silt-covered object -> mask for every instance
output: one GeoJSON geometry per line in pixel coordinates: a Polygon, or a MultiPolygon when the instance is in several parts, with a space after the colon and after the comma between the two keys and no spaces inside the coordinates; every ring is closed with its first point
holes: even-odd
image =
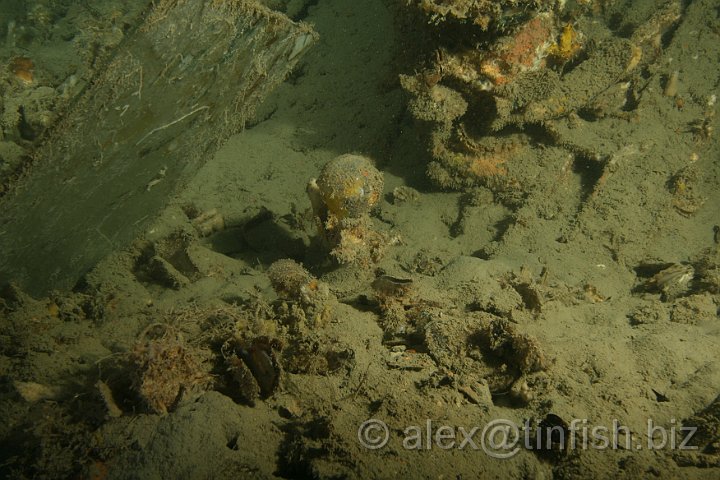
{"type": "Polygon", "coordinates": [[[119,46],[114,57],[72,107],[37,151],[31,172],[0,203],[0,279],[15,282],[32,294],[45,294],[49,289],[70,287],[105,254],[134,240],[162,206],[180,182],[190,177],[230,135],[239,131],[262,99],[279,84],[317,37],[311,28],[250,1],[213,1],[167,0],[154,3],[140,26],[119,46]]]}

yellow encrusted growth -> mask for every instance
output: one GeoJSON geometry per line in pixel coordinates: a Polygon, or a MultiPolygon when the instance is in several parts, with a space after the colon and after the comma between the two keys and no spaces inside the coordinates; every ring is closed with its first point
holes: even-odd
{"type": "Polygon", "coordinates": [[[571,23],[567,23],[563,28],[562,32],[559,37],[557,42],[548,49],[548,54],[556,63],[563,64],[573,59],[582,48],[582,45],[580,41],[580,33],[575,30],[571,23]]]}

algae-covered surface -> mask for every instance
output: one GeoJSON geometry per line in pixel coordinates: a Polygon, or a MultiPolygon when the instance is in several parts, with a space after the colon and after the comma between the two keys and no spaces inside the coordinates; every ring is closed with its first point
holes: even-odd
{"type": "MultiPolygon", "coordinates": [[[[509,67],[483,84],[457,65],[472,65],[467,43],[485,41],[485,24],[475,38],[463,15],[436,16],[452,3],[488,14],[486,2],[418,2],[323,0],[264,3],[312,26],[320,36],[287,79],[264,101],[242,132],[230,138],[169,201],[131,245],[118,245],[71,289],[33,298],[7,278],[0,292],[0,476],[10,478],[606,478],[716,478],[720,473],[720,144],[717,137],[716,96],[720,88],[720,11],[714,1],[568,2],[557,16],[557,45],[542,47],[562,61],[519,74],[509,67]],[[369,157],[385,179],[378,196],[354,184],[342,192],[362,198],[368,207],[354,219],[331,194],[307,195],[329,161],[348,153],[369,157]]],[[[34,84],[18,83],[20,66],[9,63],[2,77],[2,182],[13,176],[37,139],[20,130],[31,123],[37,129],[93,66],[82,39],[92,38],[95,53],[117,46],[112,34],[137,13],[127,1],[106,10],[70,2],[57,12],[38,1],[29,17],[26,2],[2,51],[4,58],[34,57],[34,84]],[[94,23],[73,30],[72,18],[99,19],[116,16],[106,31],[94,23]],[[17,103],[31,119],[17,120],[17,103]]],[[[491,58],[501,58],[521,36],[509,34],[491,58]]],[[[477,61],[478,71],[490,72],[487,57],[477,61]]],[[[12,223],[0,226],[2,236],[13,236],[12,223]]]]}

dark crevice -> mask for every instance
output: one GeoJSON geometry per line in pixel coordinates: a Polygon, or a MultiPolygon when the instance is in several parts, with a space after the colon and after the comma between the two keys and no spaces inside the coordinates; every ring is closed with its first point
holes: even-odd
{"type": "Polygon", "coordinates": [[[292,21],[300,21],[305,19],[309,14],[309,9],[317,5],[320,0],[311,0],[303,5],[300,11],[292,17],[292,21]]]}
{"type": "Polygon", "coordinates": [[[597,184],[604,172],[605,164],[602,162],[582,156],[576,156],[576,157],[573,163],[573,172],[580,176],[581,183],[580,198],[580,205],[582,205],[592,194],[597,184]]]}

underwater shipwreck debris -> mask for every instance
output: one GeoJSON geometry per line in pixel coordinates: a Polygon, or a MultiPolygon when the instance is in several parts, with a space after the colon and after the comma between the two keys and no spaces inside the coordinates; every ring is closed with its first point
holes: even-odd
{"type": "Polygon", "coordinates": [[[279,322],[289,324],[293,327],[302,329],[305,324],[312,329],[320,328],[330,320],[334,312],[334,306],[337,300],[330,291],[328,285],[318,280],[299,264],[291,259],[283,259],[277,261],[270,266],[267,273],[273,288],[284,304],[275,310],[280,317],[279,322]]]}
{"type": "Polygon", "coordinates": [[[222,214],[215,208],[208,210],[200,213],[190,220],[194,228],[195,227],[201,236],[205,237],[217,232],[223,231],[225,228],[225,220],[222,214]]]}
{"type": "Polygon", "coordinates": [[[664,38],[682,17],[682,4],[677,0],[667,0],[636,26],[632,34],[621,38],[596,19],[606,5],[599,2],[529,2],[520,12],[516,3],[471,1],[423,2],[421,8],[437,20],[451,18],[461,22],[472,41],[463,42],[454,35],[455,24],[442,23],[432,29],[433,49],[415,75],[400,75],[401,86],[410,94],[409,110],[427,129],[428,149],[432,157],[427,175],[442,188],[461,189],[482,184],[496,191],[522,189],[523,162],[529,161],[518,148],[527,144],[530,138],[582,152],[583,141],[573,139],[573,132],[557,136],[557,122],[571,116],[613,117],[631,119],[630,110],[646,81],[647,70],[662,52],[664,38]],[[545,130],[547,136],[538,135],[538,130],[545,130]]]}
{"type": "Polygon", "coordinates": [[[382,316],[382,325],[387,335],[393,337],[399,334],[403,334],[407,333],[407,325],[409,322],[407,309],[408,311],[416,301],[413,294],[413,280],[409,278],[401,278],[383,274],[377,277],[372,283],[373,292],[378,303],[382,316]]]}
{"type": "Polygon", "coordinates": [[[295,339],[283,349],[282,363],[285,370],[293,374],[304,374],[325,376],[340,372],[350,372],[355,366],[355,352],[351,346],[344,343],[329,339],[320,335],[311,334],[301,338],[295,339]]]}
{"type": "MultiPolygon", "coordinates": [[[[43,295],[53,289],[71,288],[85,271],[114,249],[128,245],[144,229],[177,187],[194,174],[223,142],[242,129],[259,104],[273,88],[280,84],[318,37],[310,25],[296,22],[253,1],[221,1],[161,0],[147,3],[138,25],[123,31],[121,24],[109,27],[119,37],[112,55],[93,55],[92,63],[97,72],[33,153],[33,169],[18,182],[17,195],[3,195],[0,222],[16,224],[12,235],[0,236],[0,276],[14,278],[33,295],[43,295]],[[161,181],[148,190],[148,184],[170,159],[174,160],[161,181]],[[103,225],[101,229],[76,228],[79,222],[85,225],[103,225]]],[[[107,42],[85,37],[92,27],[77,32],[89,51],[103,50],[107,42]]]]}
{"type": "Polygon", "coordinates": [[[310,200],[320,236],[329,249],[332,256],[342,264],[352,263],[362,265],[367,265],[378,260],[388,242],[386,236],[373,228],[369,214],[378,204],[383,191],[383,176],[368,157],[352,154],[345,154],[330,160],[323,168],[318,178],[310,180],[306,190],[310,200]]]}
{"type": "Polygon", "coordinates": [[[490,178],[507,175],[505,165],[518,147],[525,143],[523,138],[515,136],[492,139],[477,137],[474,132],[487,127],[494,117],[504,115],[502,91],[495,92],[501,86],[505,91],[528,92],[520,86],[509,89],[520,77],[545,68],[545,59],[555,36],[554,17],[546,12],[531,18],[507,34],[499,36],[493,44],[484,49],[472,48],[456,51],[447,50],[441,47],[430,69],[412,76],[400,75],[401,86],[411,95],[410,110],[417,119],[436,124],[429,137],[429,147],[433,160],[428,169],[429,176],[441,186],[447,188],[460,188],[485,183],[490,178]],[[439,76],[432,76],[432,82],[428,82],[428,72],[439,72],[439,76]]]}
{"type": "Polygon", "coordinates": [[[450,383],[467,397],[463,384],[477,386],[477,381],[482,381],[494,399],[508,396],[514,402],[526,404],[538,398],[548,387],[546,370],[550,367],[551,363],[537,338],[519,331],[517,327],[508,320],[486,312],[476,312],[462,317],[447,314],[437,317],[427,325],[423,332],[424,346],[430,356],[440,368],[439,372],[450,372],[449,380],[440,383],[450,383]]]}
{"type": "Polygon", "coordinates": [[[169,324],[156,323],[147,327],[139,336],[131,355],[132,361],[135,368],[133,386],[147,406],[156,413],[164,414],[174,409],[183,396],[189,392],[206,389],[210,382],[210,377],[202,366],[195,349],[186,343],[181,333],[169,324]]]}
{"type": "Polygon", "coordinates": [[[372,286],[375,291],[377,296],[384,298],[395,297],[393,298],[407,297],[411,292],[413,284],[413,280],[409,278],[401,278],[388,275],[381,275],[373,281],[372,286]]]}
{"type": "Polygon", "coordinates": [[[280,380],[281,369],[276,352],[282,351],[282,345],[279,340],[264,336],[260,336],[249,340],[245,340],[239,337],[235,337],[225,342],[222,347],[222,353],[228,373],[237,387],[241,399],[252,405],[259,398],[263,399],[269,397],[277,390],[280,380]]]}
{"type": "Polygon", "coordinates": [[[688,264],[674,263],[644,263],[635,268],[638,275],[646,278],[636,287],[635,291],[654,293],[661,293],[663,301],[671,300],[684,295],[690,291],[695,275],[695,270],[693,266],[688,264]]]}
{"type": "Polygon", "coordinates": [[[347,154],[336,157],[327,163],[323,168],[317,180],[318,191],[323,203],[328,210],[328,214],[339,220],[349,217],[356,218],[369,213],[378,203],[383,190],[383,176],[370,159],[361,155],[347,154]]]}
{"type": "Polygon", "coordinates": [[[304,267],[293,260],[289,259],[282,259],[273,263],[268,269],[267,274],[274,290],[283,299],[296,301],[309,302],[310,300],[309,295],[318,289],[318,282],[304,267]]]}
{"type": "Polygon", "coordinates": [[[701,184],[703,173],[697,166],[695,158],[691,156],[691,163],[683,168],[674,175],[669,182],[670,190],[673,196],[672,203],[675,210],[681,215],[686,217],[690,217],[696,214],[702,207],[705,203],[706,199],[700,192],[699,184],[701,184]]]}
{"type": "Polygon", "coordinates": [[[420,120],[439,123],[449,129],[453,121],[466,113],[468,107],[468,103],[459,92],[445,86],[437,84],[429,84],[427,78],[422,75],[404,75],[399,76],[401,87],[413,95],[409,101],[409,108],[414,117],[420,120]]]}
{"type": "Polygon", "coordinates": [[[507,320],[498,318],[483,326],[478,333],[484,347],[503,361],[515,367],[523,374],[533,373],[549,368],[549,363],[537,339],[529,335],[518,332],[514,326],[507,320]]]}
{"type": "Polygon", "coordinates": [[[153,283],[178,290],[199,278],[199,270],[188,253],[189,248],[193,239],[191,234],[178,230],[155,242],[144,242],[140,247],[140,253],[136,259],[134,267],[134,271],[138,279],[143,282],[153,283]]]}
{"type": "MultiPolygon", "coordinates": [[[[2,157],[2,163],[11,162],[14,157],[27,158],[30,154],[31,149],[37,145],[36,141],[41,140],[44,134],[53,124],[58,116],[58,109],[62,107],[63,100],[57,90],[49,86],[34,83],[31,67],[22,63],[13,67],[16,81],[9,85],[4,91],[0,92],[0,135],[2,139],[0,153],[2,157]],[[22,150],[22,154],[13,154],[9,147],[22,150]]],[[[1,172],[9,167],[0,168],[0,181],[7,182],[9,178],[2,178],[12,172],[1,172]]],[[[19,170],[28,167],[24,162],[14,167],[19,170]]]]}
{"type": "Polygon", "coordinates": [[[477,27],[482,30],[487,30],[494,27],[501,30],[523,19],[536,14],[541,10],[547,10],[557,8],[562,8],[565,2],[556,0],[502,0],[498,1],[482,0],[421,0],[417,2],[407,2],[415,5],[422,11],[430,17],[430,21],[435,23],[450,22],[463,22],[477,27]]]}
{"type": "MultiPolygon", "coordinates": [[[[496,41],[476,67],[481,76],[475,81],[474,87],[483,90],[491,90],[496,87],[512,83],[520,74],[537,70],[545,67],[547,57],[553,44],[552,40],[555,35],[554,16],[546,11],[532,18],[515,29],[512,34],[504,37],[500,40],[496,41]]],[[[443,71],[447,71],[449,75],[457,77],[471,65],[464,66],[460,63],[461,72],[457,72],[450,66],[441,66],[443,71]]]]}

